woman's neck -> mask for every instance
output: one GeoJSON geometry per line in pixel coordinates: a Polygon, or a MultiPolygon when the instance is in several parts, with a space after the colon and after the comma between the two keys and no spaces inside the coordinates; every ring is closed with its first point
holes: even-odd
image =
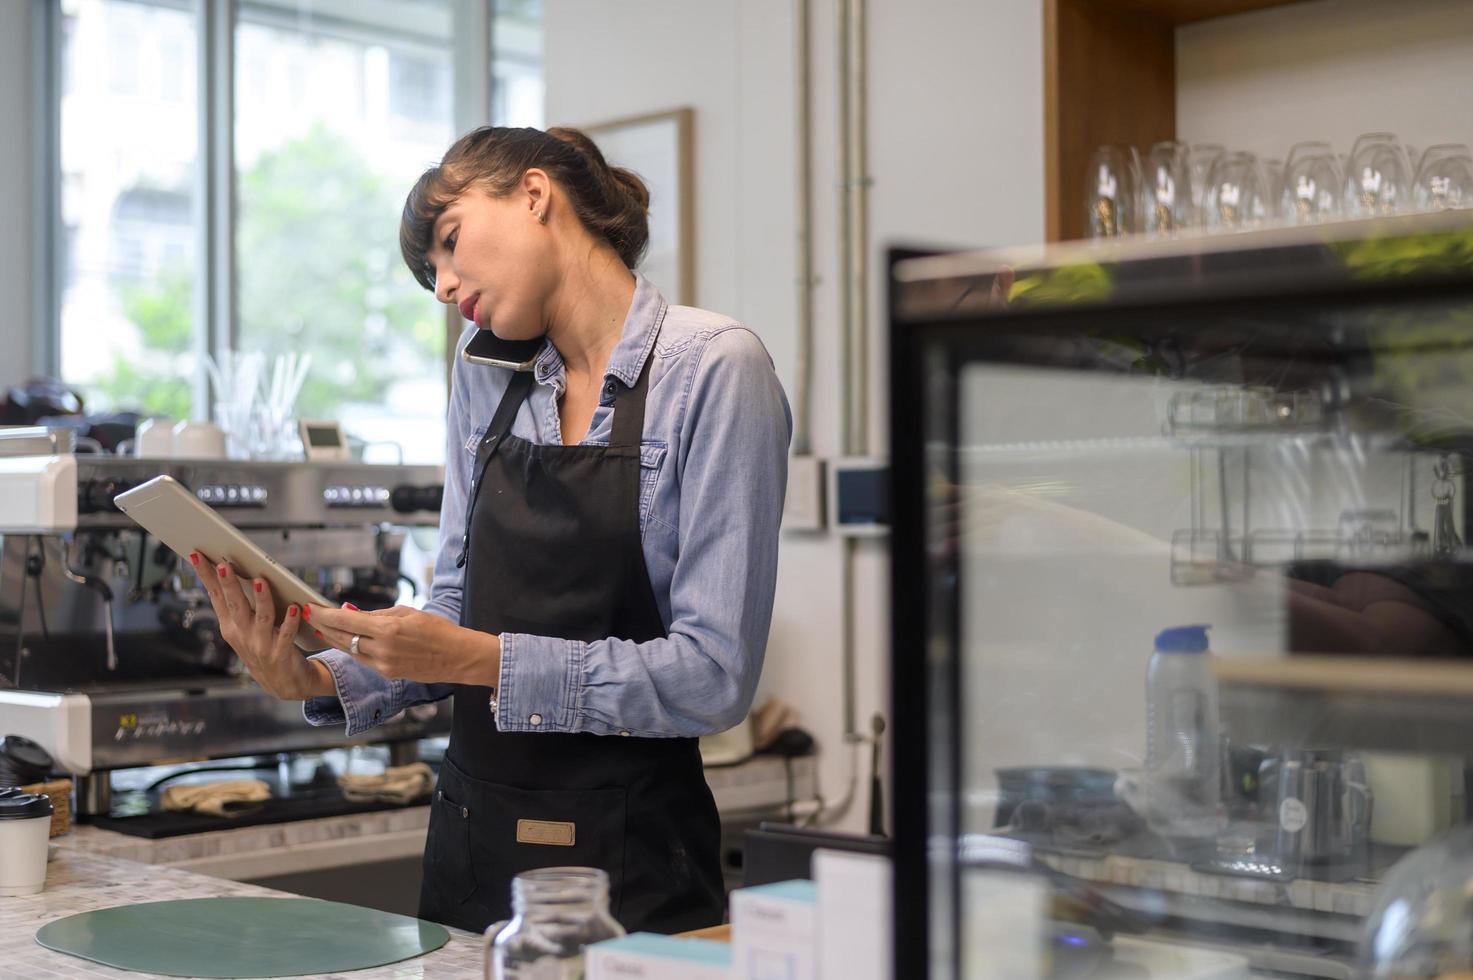
{"type": "Polygon", "coordinates": [[[635,280],[629,270],[610,248],[597,248],[591,258],[585,253],[581,260],[566,263],[564,267],[578,270],[561,284],[549,303],[547,336],[559,353],[569,375],[601,381],[611,353],[618,342],[633,299],[635,280]]]}

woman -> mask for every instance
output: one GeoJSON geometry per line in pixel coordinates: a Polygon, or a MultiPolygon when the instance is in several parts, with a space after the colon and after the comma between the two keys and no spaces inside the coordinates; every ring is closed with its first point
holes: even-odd
{"type": "Polygon", "coordinates": [[[508,915],[511,877],[542,865],[593,865],[609,872],[614,913],[627,928],[672,932],[719,923],[723,909],[717,813],[703,773],[695,737],[727,729],[745,717],[758,679],[771,616],[791,417],[770,359],[754,334],[725,316],[668,304],[634,269],[646,247],[648,191],[634,173],[611,167],[580,131],[481,128],[460,139],[408,195],[401,222],[401,251],[418,281],[472,322],[458,344],[544,338],[529,372],[455,361],[449,411],[445,494],[432,593],[424,611],[401,606],[372,612],[309,606],[299,612],[332,649],[304,660],[291,646],[299,610],[287,608],[280,625],[266,584],[240,581],[228,566],[200,567],[226,638],[261,685],[281,698],[302,699],[311,724],[344,723],[353,736],[415,704],[454,697],[453,732],[432,805],[420,915],[474,931],[508,915]],[[254,615],[244,600],[245,588],[261,596],[254,615]]]}

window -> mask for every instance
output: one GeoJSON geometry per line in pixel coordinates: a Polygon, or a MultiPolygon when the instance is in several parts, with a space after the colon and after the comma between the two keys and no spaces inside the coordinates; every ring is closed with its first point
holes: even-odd
{"type": "Polygon", "coordinates": [[[63,86],[59,109],[61,214],[66,260],[59,274],[60,375],[83,392],[89,411],[126,407],[182,418],[190,413],[193,369],[197,138],[197,103],[193,84],[182,86],[176,99],[161,98],[157,87],[150,93],[139,78],[143,39],[164,36],[178,48],[181,61],[193,64],[197,43],[195,18],[187,8],[122,0],[65,0],[61,3],[63,86]]]}
{"type": "Polygon", "coordinates": [[[338,418],[352,436],[399,443],[408,462],[438,462],[444,449],[446,311],[413,281],[398,255],[397,223],[404,196],[423,169],[439,158],[459,130],[485,118],[516,125],[542,125],[539,0],[54,0],[59,84],[56,106],[58,212],[51,223],[58,285],[52,328],[60,335],[55,371],[85,396],[89,411],[134,410],[179,418],[208,416],[195,352],[230,345],[242,350],[311,352],[314,364],[296,408],[302,416],[338,418]],[[492,18],[490,101],[455,115],[455,93],[476,89],[457,81],[456,50],[464,51],[464,22],[481,2],[492,18]],[[202,134],[223,124],[201,114],[220,100],[197,68],[222,43],[220,11],[233,12],[227,31],[233,52],[232,160],[217,160],[202,134]],[[229,324],[200,322],[206,283],[233,282],[234,314],[229,324]],[[204,221],[233,221],[229,263],[207,268],[201,245],[219,232],[204,221]],[[203,177],[230,180],[236,208],[223,218],[204,206],[203,177]]]}
{"type": "MultiPolygon", "coordinates": [[[[450,74],[440,62],[432,56],[401,50],[389,50],[388,55],[388,95],[392,112],[404,120],[417,120],[449,104],[450,74]]],[[[449,123],[442,115],[441,121],[449,123]]]]}
{"type": "Polygon", "coordinates": [[[371,5],[343,5],[335,17],[323,16],[327,3],[241,3],[235,36],[237,73],[235,133],[238,213],[236,229],[239,347],[252,350],[309,352],[314,364],[297,406],[302,416],[339,419],[347,432],[372,440],[399,443],[408,462],[438,462],[443,455],[445,327],[443,307],[414,281],[398,254],[398,217],[406,194],[425,167],[440,157],[456,135],[451,111],[453,20],[452,0],[383,0],[371,5]]]}
{"type": "Polygon", "coordinates": [[[543,127],[545,96],[542,61],[542,0],[494,0],[492,120],[495,125],[543,127]]]}

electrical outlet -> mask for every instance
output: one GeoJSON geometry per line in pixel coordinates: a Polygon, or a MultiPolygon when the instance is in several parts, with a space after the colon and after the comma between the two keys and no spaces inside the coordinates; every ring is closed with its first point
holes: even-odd
{"type": "Polygon", "coordinates": [[[788,477],[782,526],[786,531],[821,531],[826,527],[825,499],[827,487],[824,462],[821,458],[809,455],[789,457],[788,477]]]}

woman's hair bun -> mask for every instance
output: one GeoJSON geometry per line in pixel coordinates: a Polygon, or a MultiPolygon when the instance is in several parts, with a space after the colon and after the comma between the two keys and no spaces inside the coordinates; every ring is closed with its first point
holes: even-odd
{"type": "Polygon", "coordinates": [[[547,130],[547,135],[571,147],[584,162],[597,194],[587,196],[596,200],[580,200],[579,216],[589,228],[609,241],[629,268],[635,268],[648,246],[648,213],[650,194],[647,186],[638,174],[626,168],[610,166],[593,140],[583,131],[569,127],[555,127],[547,130]]]}

